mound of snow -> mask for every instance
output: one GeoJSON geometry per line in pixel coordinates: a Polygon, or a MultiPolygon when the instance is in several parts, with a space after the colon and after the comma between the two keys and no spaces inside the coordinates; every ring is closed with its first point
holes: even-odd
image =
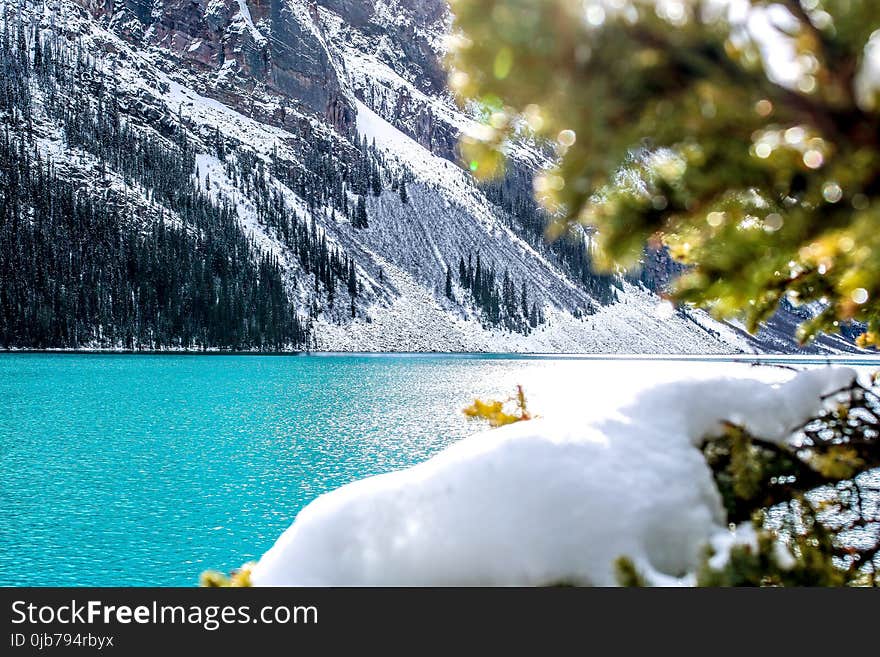
{"type": "Polygon", "coordinates": [[[550,416],[477,434],[450,447],[424,463],[402,471],[360,480],[320,497],[301,511],[293,524],[257,564],[252,575],[256,585],[536,585],[562,583],[613,585],[613,561],[622,554],[632,558],[647,578],[657,584],[688,583],[704,545],[725,543],[726,519],[712,475],[698,447],[702,438],[719,430],[723,419],[741,423],[760,436],[784,442],[791,429],[820,410],[822,396],[848,384],[856,374],[851,369],[818,369],[797,374],[778,368],[739,368],[737,378],[683,379],[650,386],[634,396],[622,389],[622,404],[558,403],[550,416]]]}

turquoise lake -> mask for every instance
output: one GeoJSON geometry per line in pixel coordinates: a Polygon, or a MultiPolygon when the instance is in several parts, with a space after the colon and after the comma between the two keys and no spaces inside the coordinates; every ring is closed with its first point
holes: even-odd
{"type": "Polygon", "coordinates": [[[419,462],[478,428],[464,420],[460,410],[476,396],[504,396],[538,373],[552,377],[559,371],[590,377],[592,359],[427,355],[344,355],[276,356],[54,354],[2,354],[0,362],[0,585],[193,585],[206,567],[227,571],[264,553],[305,504],[324,492],[361,477],[391,471],[419,462]]]}

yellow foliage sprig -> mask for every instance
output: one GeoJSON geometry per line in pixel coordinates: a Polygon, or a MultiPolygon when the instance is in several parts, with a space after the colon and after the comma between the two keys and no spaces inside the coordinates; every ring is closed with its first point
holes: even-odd
{"type": "Polygon", "coordinates": [[[202,572],[199,579],[199,587],[217,588],[230,587],[236,588],[239,587],[252,587],[251,573],[256,562],[247,562],[241,568],[234,570],[228,575],[218,571],[210,569],[202,572]]]}
{"type": "Polygon", "coordinates": [[[532,420],[533,416],[529,411],[522,386],[518,384],[516,394],[505,400],[491,400],[487,401],[476,399],[473,404],[465,408],[463,412],[468,419],[488,421],[491,427],[495,428],[522,421],[532,420]],[[505,406],[509,406],[511,402],[515,405],[511,412],[505,411],[505,406]]]}

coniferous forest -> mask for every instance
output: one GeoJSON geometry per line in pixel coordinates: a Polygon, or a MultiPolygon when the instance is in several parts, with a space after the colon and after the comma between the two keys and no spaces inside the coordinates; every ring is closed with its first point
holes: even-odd
{"type": "MultiPolygon", "coordinates": [[[[547,240],[547,228],[552,219],[546,212],[541,209],[530,192],[531,184],[524,184],[511,174],[500,180],[485,182],[481,186],[488,198],[511,217],[512,228],[532,245],[548,251],[563,270],[574,280],[578,282],[603,306],[613,304],[617,299],[616,292],[621,286],[620,277],[613,274],[597,272],[593,265],[591,238],[583,230],[572,231],[559,239],[547,240]]],[[[659,291],[655,287],[648,285],[649,289],[659,291]]],[[[596,309],[586,308],[588,314],[596,309]]]]}
{"type": "Polygon", "coordinates": [[[115,104],[112,89],[101,89],[103,80],[87,57],[5,25],[0,46],[0,109],[7,117],[0,144],[0,346],[29,348],[120,347],[135,349],[187,348],[276,349],[307,346],[310,332],[308,321],[298,317],[287,295],[277,257],[254,248],[238,228],[233,209],[212,200],[200,190],[192,175],[196,157],[184,131],[170,127],[168,136],[132,131],[115,104]],[[78,148],[96,158],[95,190],[58,176],[55,163],[41,157],[35,143],[33,116],[35,87],[41,91],[45,111],[62,123],[65,148],[78,148]],[[152,204],[137,216],[104,177],[106,168],[123,174],[126,185],[141,188],[152,204]],[[81,89],[97,85],[97,103],[90,102],[81,89]]]}
{"type": "MultiPolygon", "coordinates": [[[[491,326],[501,326],[509,330],[526,334],[545,321],[543,312],[529,295],[525,281],[518,285],[507,269],[499,278],[494,266],[483,262],[481,255],[478,251],[475,257],[469,253],[467,260],[462,256],[459,261],[458,270],[458,278],[460,286],[469,292],[474,303],[480,311],[485,322],[491,326]],[[500,277],[500,290],[497,282],[500,277]]],[[[447,296],[452,297],[451,279],[453,274],[448,270],[445,286],[447,296]]]]}

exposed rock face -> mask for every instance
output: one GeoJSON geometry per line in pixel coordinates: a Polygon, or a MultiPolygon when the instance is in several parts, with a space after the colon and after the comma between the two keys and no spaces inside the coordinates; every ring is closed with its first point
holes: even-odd
{"type": "Polygon", "coordinates": [[[269,21],[271,38],[268,44],[270,56],[270,81],[273,86],[287,95],[298,98],[307,106],[322,111],[328,120],[338,128],[344,128],[354,120],[354,112],[341,92],[338,78],[323,41],[315,3],[295,0],[255,0],[254,4],[261,15],[265,15],[269,21]]]}
{"type": "Polygon", "coordinates": [[[434,46],[430,38],[435,32],[437,26],[445,22],[448,15],[447,0],[319,0],[319,4],[340,16],[350,25],[372,36],[383,37],[400,50],[404,57],[392,63],[396,65],[403,63],[412,73],[417,74],[418,84],[425,92],[444,93],[446,77],[434,46]]]}
{"type": "Polygon", "coordinates": [[[404,127],[416,141],[438,155],[452,161],[456,159],[457,151],[458,135],[450,125],[436,120],[430,106],[414,99],[404,91],[398,96],[391,118],[395,123],[404,127]]]}
{"type": "Polygon", "coordinates": [[[446,0],[318,0],[321,16],[331,21],[342,20],[341,28],[330,30],[329,38],[336,53],[353,47],[367,58],[375,58],[392,70],[410,85],[385,84],[380,80],[356,81],[352,92],[373,110],[391,120],[394,125],[434,153],[451,160],[456,158],[457,129],[436,115],[435,101],[446,94],[446,73],[442,66],[442,36],[447,30],[449,15],[446,0]],[[376,95],[371,86],[380,88],[376,95]]]}
{"type": "Polygon", "coordinates": [[[224,98],[229,99],[229,91],[238,88],[243,98],[259,87],[268,93],[281,96],[282,102],[301,105],[323,117],[341,132],[346,133],[352,129],[355,112],[342,90],[336,72],[324,44],[315,3],[307,0],[76,0],[93,15],[110,23],[116,31],[133,41],[167,50],[182,62],[198,71],[210,74],[205,79],[207,91],[223,92],[224,98]]]}
{"type": "MultiPolygon", "coordinates": [[[[133,43],[163,49],[203,77],[204,92],[252,113],[251,97],[267,93],[279,107],[295,104],[316,113],[345,135],[352,132],[356,113],[339,77],[339,66],[328,51],[320,11],[331,11],[368,40],[370,49],[418,90],[432,97],[445,93],[445,73],[442,67],[437,35],[443,32],[449,14],[446,0],[74,0],[133,43]]],[[[431,151],[454,160],[457,132],[434,115],[430,106],[409,94],[402,94],[392,105],[394,123],[431,151]]]]}
{"type": "Polygon", "coordinates": [[[329,9],[345,19],[351,25],[361,28],[366,27],[375,13],[376,0],[319,0],[320,5],[329,9]]]}

